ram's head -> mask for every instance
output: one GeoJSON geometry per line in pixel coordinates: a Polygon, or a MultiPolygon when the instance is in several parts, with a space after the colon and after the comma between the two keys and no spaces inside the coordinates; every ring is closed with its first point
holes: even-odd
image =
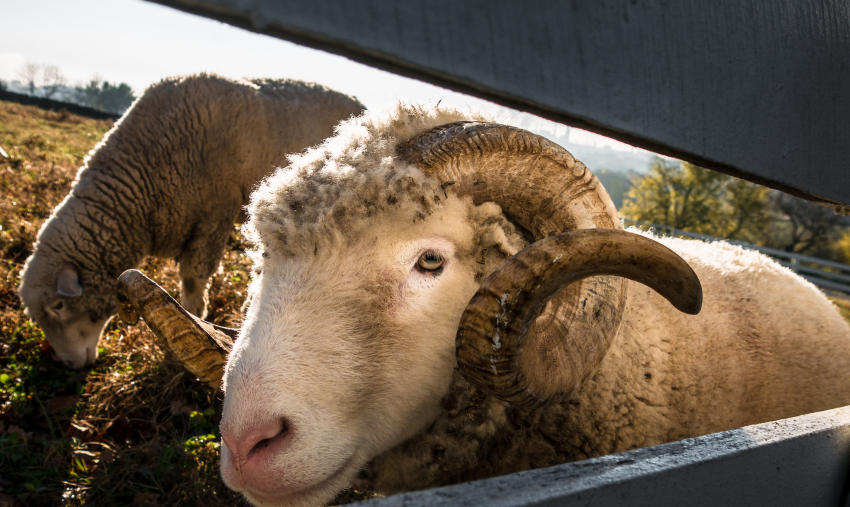
{"type": "Polygon", "coordinates": [[[676,254],[650,239],[623,231],[611,199],[593,175],[560,146],[527,131],[487,122],[455,121],[434,126],[439,118],[407,120],[403,128],[366,133],[343,148],[331,143],[266,182],[253,196],[249,228],[259,252],[245,321],[223,371],[228,334],[191,316],[135,271],[121,276],[123,314],[141,312],[154,330],[197,375],[226,391],[222,430],[222,472],[225,482],[259,505],[308,505],[329,501],[370,460],[425,429],[438,416],[455,367],[468,382],[487,394],[514,404],[530,406],[554,402],[573,392],[594,372],[616,334],[626,302],[627,277],[652,287],[683,312],[698,313],[702,296],[697,276],[676,254]]]}

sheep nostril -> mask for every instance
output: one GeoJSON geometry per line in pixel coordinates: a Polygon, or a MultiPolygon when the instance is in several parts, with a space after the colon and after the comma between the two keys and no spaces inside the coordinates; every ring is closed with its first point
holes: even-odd
{"type": "Polygon", "coordinates": [[[264,450],[270,446],[286,438],[289,432],[289,423],[285,420],[281,420],[278,425],[277,432],[272,435],[260,440],[252,447],[247,456],[248,459],[264,450]]]}

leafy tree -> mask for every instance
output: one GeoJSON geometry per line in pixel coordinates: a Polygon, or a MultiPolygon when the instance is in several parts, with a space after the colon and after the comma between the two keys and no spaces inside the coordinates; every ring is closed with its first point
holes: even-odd
{"type": "Polygon", "coordinates": [[[846,264],[850,264],[850,232],[845,229],[840,238],[835,242],[833,246],[835,254],[834,256],[835,260],[846,264]]]}
{"type": "Polygon", "coordinates": [[[725,223],[726,232],[723,237],[730,238],[748,239],[753,241],[762,234],[765,226],[770,219],[767,200],[770,190],[760,185],[729,176],[723,176],[727,179],[726,188],[726,206],[730,213],[725,223]]]}
{"type": "Polygon", "coordinates": [[[96,107],[97,101],[103,81],[101,77],[95,74],[82,90],[83,100],[85,104],[91,107],[96,107]]]}
{"type": "Polygon", "coordinates": [[[135,96],[130,86],[124,82],[117,85],[112,85],[106,81],[102,85],[100,95],[98,99],[98,105],[102,106],[104,110],[121,114],[134,102],[135,96]]]}
{"type": "Polygon", "coordinates": [[[626,193],[622,213],[625,218],[671,226],[675,228],[719,237],[752,240],[757,236],[769,217],[767,213],[767,189],[763,187],[685,162],[669,161],[655,157],[646,176],[635,178],[633,187],[626,193]]]}
{"type": "Polygon", "coordinates": [[[131,105],[135,98],[132,88],[127,83],[122,83],[115,85],[111,84],[107,81],[103,81],[100,76],[95,75],[81,91],[82,98],[85,103],[91,107],[105,111],[121,114],[131,105]]]}

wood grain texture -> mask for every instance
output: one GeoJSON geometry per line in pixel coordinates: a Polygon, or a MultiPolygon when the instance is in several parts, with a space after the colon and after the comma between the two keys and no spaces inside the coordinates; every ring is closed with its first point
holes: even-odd
{"type": "Polygon", "coordinates": [[[540,2],[434,1],[388,2],[377,0],[153,0],[159,3],[345,56],[370,65],[474,95],[776,188],[817,202],[850,204],[850,163],[844,153],[850,141],[850,5],[842,0],[703,1],[621,0],[573,0],[569,2],[540,2]]]}

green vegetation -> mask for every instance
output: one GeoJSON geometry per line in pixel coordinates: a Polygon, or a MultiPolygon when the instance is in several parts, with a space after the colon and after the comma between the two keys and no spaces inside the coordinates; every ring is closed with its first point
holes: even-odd
{"type": "MultiPolygon", "coordinates": [[[[199,382],[163,353],[145,326],[131,327],[114,321],[107,326],[98,361],[91,368],[76,372],[65,369],[55,358],[41,331],[26,318],[16,293],[21,267],[30,253],[39,227],[66,194],[86,153],[95,146],[112,124],[0,101],[0,143],[10,158],[0,158],[0,505],[30,506],[79,505],[237,505],[245,503],[222,484],[218,474],[221,395],[199,382]]],[[[236,326],[245,292],[249,266],[239,234],[235,231],[224,261],[224,273],[215,276],[211,291],[210,319],[220,324],[236,326]]],[[[141,268],[174,294],[178,286],[175,263],[151,259],[141,268]]]]}
{"type": "Polygon", "coordinates": [[[85,88],[81,89],[81,93],[85,98],[84,102],[91,107],[97,109],[118,114],[122,114],[132,103],[136,98],[130,86],[125,83],[114,85],[106,81],[101,82],[100,77],[95,77],[87,84],[85,88]]]}
{"type": "Polygon", "coordinates": [[[848,219],[835,215],[832,210],[749,182],[682,162],[656,158],[652,161],[648,174],[632,179],[632,186],[625,194],[621,214],[624,218],[670,226],[677,229],[728,239],[736,239],[765,246],[842,262],[850,262],[850,237],[847,233],[848,219]]]}
{"type": "MultiPolygon", "coordinates": [[[[40,97],[73,103],[116,114],[123,114],[135,99],[134,92],[128,84],[124,83],[114,84],[104,80],[97,74],[93,76],[85,86],[69,86],[66,78],[60,69],[56,65],[42,64],[31,60],[24,63],[17,71],[17,75],[20,80],[13,91],[20,93],[23,92],[34,97],[40,97]]],[[[0,90],[8,88],[8,84],[0,80],[0,90]]]]}
{"type": "Polygon", "coordinates": [[[623,216],[631,219],[671,226],[675,228],[709,235],[717,237],[750,240],[760,233],[768,217],[766,213],[768,189],[764,187],[695,166],[686,162],[668,161],[655,157],[647,175],[636,180],[634,186],[627,192],[622,210],[623,216]]]}

